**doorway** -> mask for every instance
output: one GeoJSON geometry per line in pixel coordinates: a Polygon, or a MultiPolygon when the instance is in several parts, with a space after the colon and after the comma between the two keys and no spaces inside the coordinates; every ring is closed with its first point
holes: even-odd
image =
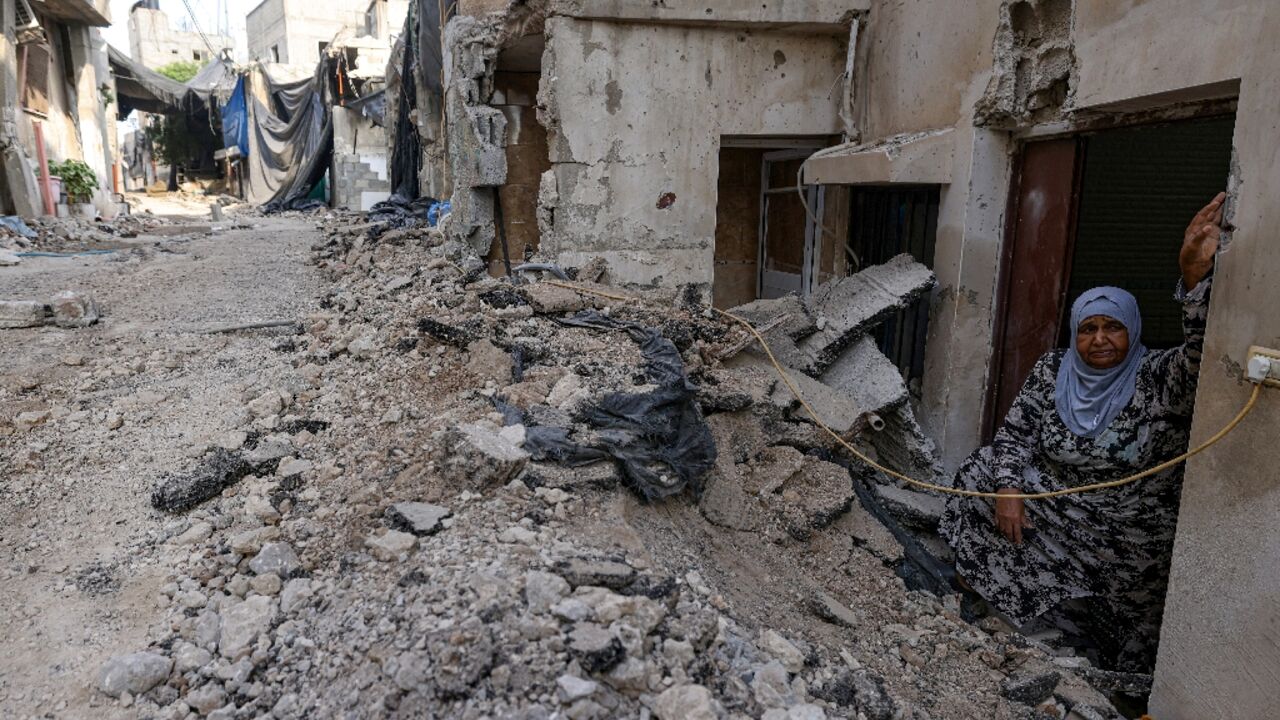
{"type": "Polygon", "coordinates": [[[1155,125],[1124,127],[1063,138],[1025,143],[1016,162],[1008,225],[1001,262],[994,357],[984,423],[984,441],[990,442],[1035,362],[1051,348],[1068,346],[1070,328],[1066,326],[1071,303],[1085,290],[1104,284],[1122,287],[1136,295],[1143,318],[1143,344],[1158,350],[1182,343],[1181,310],[1172,297],[1179,274],[1177,258],[1186,224],[1195,213],[1226,185],[1230,167],[1234,114],[1155,125]]]}

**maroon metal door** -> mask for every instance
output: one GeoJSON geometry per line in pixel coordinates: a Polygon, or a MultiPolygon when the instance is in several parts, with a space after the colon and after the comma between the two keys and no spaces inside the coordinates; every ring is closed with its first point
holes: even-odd
{"type": "Polygon", "coordinates": [[[1082,153],[1077,138],[1026,143],[1020,152],[1002,258],[996,320],[994,361],[985,418],[985,441],[990,441],[1036,361],[1055,344],[1063,314],[1063,306],[1070,276],[1070,264],[1074,241],[1074,222],[1082,153]]]}

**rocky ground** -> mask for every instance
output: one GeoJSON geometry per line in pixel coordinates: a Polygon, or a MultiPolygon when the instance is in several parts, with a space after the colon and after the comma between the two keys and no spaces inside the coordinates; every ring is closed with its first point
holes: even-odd
{"type": "MultiPolygon", "coordinates": [[[[716,349],[735,344],[735,331],[677,293],[640,293],[599,286],[628,300],[604,299],[546,285],[513,287],[481,276],[479,260],[426,229],[392,230],[373,240],[363,218],[331,215],[238,216],[217,227],[132,238],[129,251],[83,258],[32,258],[1,271],[3,299],[38,298],[69,288],[94,295],[104,317],[95,327],[0,330],[0,545],[14,549],[2,568],[0,713],[6,717],[277,718],[326,717],[999,718],[1114,718],[1107,700],[1082,679],[1077,658],[1061,658],[993,621],[971,626],[959,617],[956,598],[908,590],[896,572],[903,549],[853,498],[860,475],[832,462],[817,431],[777,401],[767,372],[721,364],[716,349]],[[660,331],[680,355],[701,412],[689,422],[716,440],[716,465],[670,498],[648,502],[653,486],[609,460],[568,468],[547,450],[546,433],[564,430],[572,447],[600,449],[615,437],[591,411],[613,392],[653,398],[663,389],[635,338],[624,331],[565,326],[555,319],[585,308],[660,331]],[[209,333],[233,324],[293,320],[295,325],[209,333]]],[[[676,488],[685,480],[646,461],[660,487],[676,488]]],[[[608,280],[600,267],[580,270],[581,281],[608,280]]],[[[208,226],[205,219],[175,219],[170,225],[208,226]]]]}

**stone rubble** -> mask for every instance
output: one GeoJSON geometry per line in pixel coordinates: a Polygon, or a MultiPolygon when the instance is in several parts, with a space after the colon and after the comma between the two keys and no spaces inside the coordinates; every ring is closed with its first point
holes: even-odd
{"type": "MultiPolygon", "coordinates": [[[[100,701],[160,719],[273,717],[766,718],[773,720],[932,718],[1120,717],[1075,669],[1060,666],[1048,648],[996,626],[986,630],[961,620],[955,596],[937,597],[907,587],[895,572],[903,556],[866,524],[853,488],[869,478],[834,461],[834,444],[790,403],[775,399],[777,378],[742,346],[744,333],[666,290],[613,289],[638,298],[632,304],[549,291],[550,285],[511,286],[475,272],[470,249],[423,228],[368,242],[355,215],[333,214],[323,222],[329,240],[314,248],[314,260],[333,286],[288,348],[293,377],[245,384],[240,419],[158,484],[153,504],[172,519],[167,532],[155,540],[168,572],[155,598],[165,614],[144,647],[124,648],[101,668],[100,701]],[[590,423],[585,408],[607,393],[647,391],[640,350],[622,334],[561,326],[551,317],[587,306],[661,331],[680,351],[719,453],[700,499],[691,492],[646,504],[629,491],[611,461],[569,468],[532,451],[534,433],[560,427],[579,438],[609,431],[590,423]],[[508,423],[495,398],[521,408],[523,423],[508,423]],[[388,282],[411,272],[414,288],[389,295],[388,282]]],[[[853,291],[841,286],[812,308],[791,299],[742,311],[763,323],[776,310],[814,321],[787,326],[798,348],[843,345],[858,353],[872,312],[838,314],[830,303],[853,291]]],[[[895,389],[854,409],[903,404],[895,389]]],[[[898,302],[930,285],[910,267],[911,288],[898,302]]],[[[839,369],[835,355],[809,368],[839,369]]]]}

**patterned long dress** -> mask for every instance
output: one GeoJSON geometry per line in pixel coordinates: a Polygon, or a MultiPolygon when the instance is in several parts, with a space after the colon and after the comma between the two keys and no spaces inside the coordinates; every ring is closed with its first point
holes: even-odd
{"type": "MultiPolygon", "coordinates": [[[[1088,633],[1098,644],[1104,662],[1118,669],[1144,671],[1152,667],[1178,510],[1183,468],[1179,467],[1118,488],[1024,502],[1027,515],[1035,529],[1017,546],[998,532],[991,500],[951,495],[939,531],[955,551],[957,572],[987,601],[1024,628],[1041,616],[1068,617],[1066,608],[1089,619],[1088,633]]],[[[1129,405],[1094,440],[1076,435],[1065,426],[1056,411],[1054,395],[1057,373],[1065,350],[1050,351],[1036,363],[991,445],[978,449],[962,464],[955,477],[955,486],[985,492],[1010,486],[1032,494],[1116,479],[1150,467],[1186,451],[1209,300],[1209,277],[1187,293],[1180,282],[1175,297],[1183,306],[1184,345],[1168,350],[1147,352],[1138,372],[1136,392],[1129,405]]]]}

